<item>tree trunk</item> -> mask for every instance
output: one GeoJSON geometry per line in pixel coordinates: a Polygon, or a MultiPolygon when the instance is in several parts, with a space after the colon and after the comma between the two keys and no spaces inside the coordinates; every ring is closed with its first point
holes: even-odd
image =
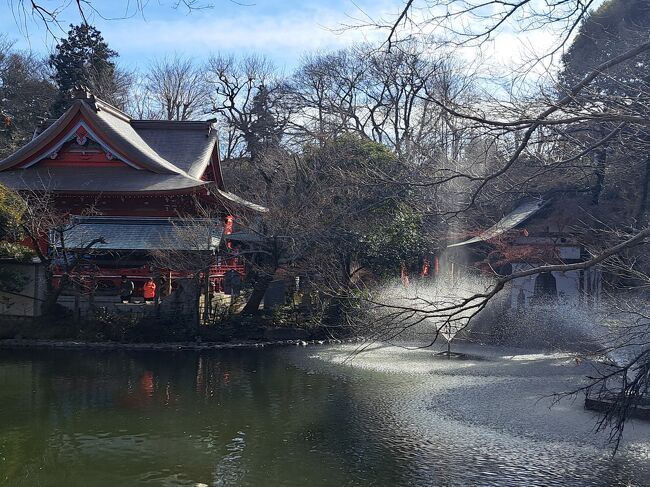
{"type": "Polygon", "coordinates": [[[648,194],[650,191],[650,154],[646,159],[644,175],[642,183],[642,192],[637,210],[635,217],[635,221],[634,226],[637,230],[643,227],[646,221],[645,214],[647,210],[647,206],[648,194]]]}
{"type": "Polygon", "coordinates": [[[604,185],[605,176],[606,156],[606,148],[602,148],[597,150],[594,156],[596,165],[596,169],[595,173],[596,181],[592,189],[592,205],[598,205],[600,198],[604,185]]]}
{"type": "Polygon", "coordinates": [[[53,316],[56,312],[56,305],[64,287],[67,283],[67,279],[65,273],[62,277],[58,287],[54,287],[53,280],[53,273],[50,265],[45,265],[46,294],[44,299],[42,311],[44,316],[53,316]]]}
{"type": "Polygon", "coordinates": [[[260,305],[269,286],[273,279],[273,275],[275,274],[275,268],[273,273],[262,273],[257,275],[255,279],[252,292],[246,304],[242,310],[240,315],[253,315],[258,314],[260,305]]]}

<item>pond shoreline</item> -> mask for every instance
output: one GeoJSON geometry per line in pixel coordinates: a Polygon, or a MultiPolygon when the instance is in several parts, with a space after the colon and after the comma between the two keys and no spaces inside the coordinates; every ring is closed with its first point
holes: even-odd
{"type": "Polygon", "coordinates": [[[243,341],[226,343],[198,342],[141,343],[103,342],[93,342],[68,340],[12,339],[0,339],[0,349],[36,349],[41,348],[56,349],[101,350],[127,350],[176,351],[198,351],[232,349],[242,349],[273,347],[323,345],[333,344],[354,343],[362,342],[363,338],[339,339],[308,340],[243,341]]]}

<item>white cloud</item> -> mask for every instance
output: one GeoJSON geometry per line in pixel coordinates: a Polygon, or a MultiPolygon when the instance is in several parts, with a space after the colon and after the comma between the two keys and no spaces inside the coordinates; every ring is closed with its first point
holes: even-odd
{"type": "MultiPolygon", "coordinates": [[[[149,8],[150,20],[146,20],[140,15],[128,19],[110,20],[94,19],[110,46],[121,54],[120,62],[128,67],[135,68],[156,58],[175,53],[204,58],[217,50],[239,54],[252,52],[265,54],[290,70],[304,52],[342,48],[354,42],[387,40],[388,30],[365,28],[341,30],[342,25],[353,25],[374,20],[390,23],[404,5],[403,0],[302,0],[256,0],[255,5],[250,7],[222,3],[212,9],[194,11],[189,15],[163,8],[149,8]]],[[[488,76],[521,66],[523,60],[546,50],[557,41],[557,35],[545,29],[517,33],[517,22],[511,22],[480,50],[476,48],[459,49],[458,55],[466,64],[467,70],[476,68],[476,59],[480,57],[482,63],[481,70],[488,76]]],[[[412,13],[417,25],[412,32],[425,35],[441,35],[440,31],[421,21],[433,14],[428,9],[415,9],[412,13]]],[[[52,45],[52,39],[47,40],[45,33],[33,31],[32,42],[27,46],[42,52],[52,45]]],[[[476,27],[477,18],[467,15],[455,19],[454,28],[462,29],[464,23],[476,27]]],[[[539,64],[530,74],[539,78],[550,65],[539,64]]],[[[0,19],[0,26],[16,25],[13,19],[0,19]]]]}
{"type": "Polygon", "coordinates": [[[253,10],[247,10],[235,16],[218,17],[213,10],[208,14],[187,16],[164,20],[112,23],[102,26],[102,32],[111,46],[123,55],[127,63],[135,57],[147,59],[174,52],[205,58],[210,52],[221,51],[252,52],[262,53],[289,63],[295,62],[303,52],[341,48],[352,43],[377,40],[384,34],[376,31],[357,29],[340,30],[342,23],[350,20],[340,11],[319,8],[306,11],[289,11],[274,15],[259,15],[253,10]]]}

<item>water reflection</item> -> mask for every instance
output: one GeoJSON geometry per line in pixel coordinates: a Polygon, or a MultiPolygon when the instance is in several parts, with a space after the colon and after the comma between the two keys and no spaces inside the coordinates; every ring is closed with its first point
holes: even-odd
{"type": "Polygon", "coordinates": [[[347,455],[345,443],[372,444],[372,439],[351,435],[345,423],[357,413],[346,382],[323,375],[307,374],[286,363],[278,354],[243,351],[226,352],[212,355],[143,353],[99,353],[35,352],[5,352],[0,360],[0,443],[3,480],[9,485],[32,485],[40,483],[55,485],[87,483],[92,478],[92,485],[134,485],[144,483],[156,485],[259,485],[262,480],[268,485],[303,485],[306,481],[325,485],[349,483],[348,468],[358,469],[361,462],[370,460],[364,474],[370,475],[371,461],[364,449],[351,448],[353,455],[347,455]]]}
{"type": "MultiPolygon", "coordinates": [[[[430,355],[411,354],[407,360],[389,349],[376,350],[352,366],[335,363],[350,352],[343,349],[314,348],[305,350],[234,350],[215,353],[89,353],[61,351],[3,351],[0,357],[0,485],[91,485],[95,486],[164,485],[216,486],[388,485],[562,485],[562,479],[584,479],[583,485],[636,485],[648,480],[647,449],[637,460],[630,453],[612,461],[604,448],[561,447],[556,437],[526,433],[525,414],[511,410],[516,404],[501,399],[517,377],[533,383],[527,360],[508,367],[500,362],[441,362],[432,373],[430,355]],[[493,413],[477,411],[476,404],[502,401],[504,414],[524,423],[520,431],[510,424],[495,427],[493,413]],[[570,451],[570,455],[558,459],[561,451],[570,451]]],[[[530,427],[542,428],[543,417],[531,408],[530,427]]]]}

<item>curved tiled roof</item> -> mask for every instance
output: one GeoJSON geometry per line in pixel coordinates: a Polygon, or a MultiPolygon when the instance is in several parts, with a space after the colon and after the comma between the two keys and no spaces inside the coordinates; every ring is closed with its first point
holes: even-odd
{"type": "Polygon", "coordinates": [[[73,167],[41,168],[35,167],[30,168],[4,171],[0,171],[0,184],[15,190],[56,191],[75,193],[119,193],[142,192],[169,192],[186,190],[207,185],[207,182],[179,174],[169,173],[160,174],[127,167],[84,167],[83,171],[73,167]]]}
{"type": "Polygon", "coordinates": [[[41,189],[44,181],[48,181],[49,189],[88,191],[92,190],[111,191],[151,191],[181,189],[206,184],[201,179],[209,165],[217,143],[217,135],[210,122],[141,121],[132,119],[116,108],[92,97],[74,100],[70,108],[58,119],[24,146],[0,162],[0,182],[16,189],[41,189]],[[64,142],[64,138],[77,124],[83,122],[108,146],[117,158],[126,162],[135,168],[94,168],[86,165],[80,175],[79,169],[60,167],[55,170],[38,169],[36,162],[47,157],[53,149],[64,142]]]}
{"type": "Polygon", "coordinates": [[[520,201],[517,207],[508,214],[503,217],[491,227],[481,233],[477,236],[461,242],[449,245],[448,248],[459,247],[476,243],[488,241],[516,227],[527,220],[541,209],[548,204],[548,200],[530,197],[520,201]]]}
{"type": "Polygon", "coordinates": [[[210,122],[179,122],[141,120],[132,121],[132,125],[140,137],[163,158],[173,162],[177,167],[193,177],[200,178],[204,173],[209,164],[211,156],[217,142],[217,131],[213,129],[210,122]]]}
{"type": "Polygon", "coordinates": [[[222,199],[239,207],[244,207],[255,211],[261,213],[267,213],[269,210],[265,207],[248,201],[240,197],[233,193],[228,192],[220,189],[214,186],[210,188],[215,193],[222,199]]]}

